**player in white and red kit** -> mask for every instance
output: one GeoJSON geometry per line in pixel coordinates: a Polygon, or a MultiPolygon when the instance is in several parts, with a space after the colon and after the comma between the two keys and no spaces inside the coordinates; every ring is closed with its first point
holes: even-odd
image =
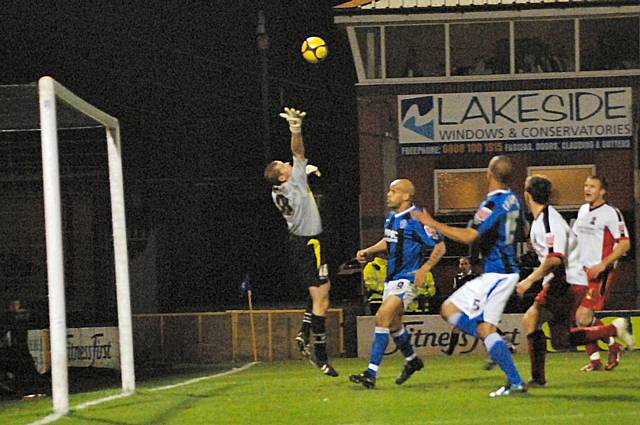
{"type": "Polygon", "coordinates": [[[545,367],[546,349],[547,344],[545,335],[541,328],[543,323],[548,322],[551,333],[552,344],[556,350],[584,344],[603,338],[617,336],[627,344],[633,345],[633,339],[627,330],[627,320],[620,318],[615,320],[611,325],[571,328],[577,310],[587,291],[587,277],[580,260],[576,235],[555,208],[548,204],[552,191],[551,181],[543,176],[534,175],[527,178],[524,193],[525,201],[534,217],[530,232],[530,239],[541,265],[517,285],[517,293],[521,296],[538,280],[543,279],[543,288],[536,297],[533,305],[528,309],[523,318],[523,326],[526,333],[531,366],[532,379],[528,383],[529,387],[546,385],[545,367]]]}
{"type": "MultiPolygon", "coordinates": [[[[580,207],[573,229],[577,236],[579,242],[580,258],[589,279],[589,287],[586,295],[577,312],[576,321],[579,326],[588,326],[592,324],[598,324],[603,323],[594,317],[593,310],[603,310],[609,293],[615,281],[615,268],[617,260],[630,249],[629,235],[623,217],[618,209],[607,204],[604,198],[607,191],[607,182],[603,177],[591,176],[586,179],[584,186],[584,195],[586,203],[580,207]]],[[[609,357],[606,367],[602,364],[597,343],[593,343],[586,346],[586,350],[590,358],[590,362],[580,370],[587,371],[612,370],[618,365],[623,348],[613,340],[608,339],[609,357]]]]}

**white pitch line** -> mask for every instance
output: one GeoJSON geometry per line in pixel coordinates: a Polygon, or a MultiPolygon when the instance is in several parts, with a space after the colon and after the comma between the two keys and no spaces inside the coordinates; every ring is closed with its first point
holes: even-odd
{"type": "MultiPolygon", "coordinates": [[[[216,374],[198,378],[195,378],[175,384],[148,389],[149,392],[166,390],[192,384],[204,380],[226,376],[243,371],[259,363],[260,362],[252,362],[235,369],[216,374]]],[[[122,393],[82,403],[71,408],[70,410],[80,410],[110,401],[130,396],[136,393],[134,392],[125,392],[122,393]]],[[[53,422],[65,416],[64,414],[54,413],[27,425],[45,425],[53,422]]]]}
{"type": "Polygon", "coordinates": [[[175,384],[159,387],[149,389],[150,392],[156,391],[160,391],[170,389],[195,383],[204,380],[216,378],[226,376],[240,372],[245,370],[259,363],[260,362],[253,362],[246,364],[239,368],[233,368],[232,370],[216,374],[203,377],[195,378],[182,382],[175,384]]]}
{"type": "Polygon", "coordinates": [[[127,397],[134,394],[134,391],[128,391],[122,393],[95,400],[89,401],[78,405],[72,408],[72,410],[81,410],[95,405],[114,400],[122,398],[127,397]]]}
{"type": "Polygon", "coordinates": [[[63,417],[65,415],[60,413],[59,413],[56,413],[49,415],[37,421],[31,423],[28,425],[41,425],[48,424],[57,420],[63,417]]]}

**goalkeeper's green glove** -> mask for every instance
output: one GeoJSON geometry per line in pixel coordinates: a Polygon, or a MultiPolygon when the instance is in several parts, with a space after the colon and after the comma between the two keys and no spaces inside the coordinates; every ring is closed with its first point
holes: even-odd
{"type": "Polygon", "coordinates": [[[306,114],[307,113],[293,108],[289,108],[285,107],[284,112],[279,114],[279,116],[287,120],[291,133],[296,134],[301,133],[302,129],[302,121],[306,114]]]}

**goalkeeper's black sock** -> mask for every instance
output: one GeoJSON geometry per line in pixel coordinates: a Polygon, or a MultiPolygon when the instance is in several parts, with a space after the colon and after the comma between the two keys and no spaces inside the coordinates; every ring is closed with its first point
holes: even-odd
{"type": "Polygon", "coordinates": [[[311,320],[311,325],[314,338],[314,346],[315,356],[318,364],[321,365],[326,364],[328,360],[326,349],[326,340],[325,317],[314,315],[312,315],[311,320]]]}
{"type": "Polygon", "coordinates": [[[309,341],[310,332],[311,330],[312,312],[313,302],[311,298],[309,298],[307,307],[305,311],[300,331],[301,335],[302,334],[305,341],[309,341]]]}

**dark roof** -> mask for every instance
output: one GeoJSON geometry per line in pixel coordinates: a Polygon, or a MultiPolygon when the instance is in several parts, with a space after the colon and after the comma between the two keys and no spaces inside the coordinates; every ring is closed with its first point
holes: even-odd
{"type": "Polygon", "coordinates": [[[400,12],[405,13],[418,12],[422,13],[465,9],[484,10],[523,9],[569,7],[639,5],[639,0],[351,0],[333,7],[338,12],[346,12],[393,13],[400,12]]]}

